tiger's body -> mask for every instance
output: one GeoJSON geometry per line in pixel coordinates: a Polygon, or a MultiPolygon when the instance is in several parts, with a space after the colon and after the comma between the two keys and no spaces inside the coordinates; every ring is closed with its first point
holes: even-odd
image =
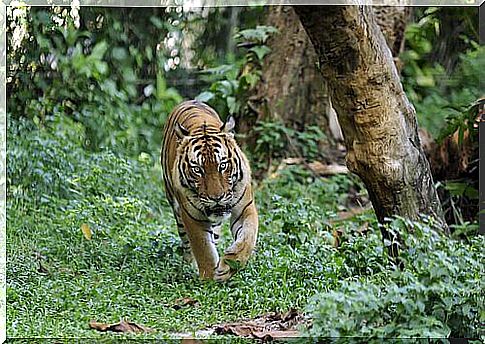
{"type": "Polygon", "coordinates": [[[186,101],[177,106],[172,112],[166,122],[161,152],[161,162],[167,198],[172,207],[184,250],[184,257],[197,263],[200,278],[205,279],[226,280],[234,274],[236,265],[244,266],[250,257],[256,242],[258,227],[258,218],[252,191],[250,167],[246,157],[238,146],[233,135],[234,122],[232,118],[224,124],[216,112],[205,104],[195,101],[186,101]],[[216,248],[222,223],[227,217],[231,218],[230,227],[234,242],[225,252],[220,260],[216,248]]]}

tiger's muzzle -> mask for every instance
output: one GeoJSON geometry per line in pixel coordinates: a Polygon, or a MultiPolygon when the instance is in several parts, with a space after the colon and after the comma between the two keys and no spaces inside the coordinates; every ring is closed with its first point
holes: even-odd
{"type": "Polygon", "coordinates": [[[228,204],[227,206],[218,205],[210,208],[208,208],[206,209],[205,213],[207,217],[224,217],[231,213],[231,208],[228,204]]]}

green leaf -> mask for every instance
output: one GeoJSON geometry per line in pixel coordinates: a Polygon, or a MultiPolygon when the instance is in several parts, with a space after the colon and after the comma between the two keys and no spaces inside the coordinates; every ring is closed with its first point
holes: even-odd
{"type": "Polygon", "coordinates": [[[106,52],[108,48],[108,44],[104,41],[101,41],[95,45],[90,55],[93,58],[101,60],[106,52]]]}
{"type": "Polygon", "coordinates": [[[95,61],[94,65],[96,69],[96,70],[99,74],[103,75],[107,74],[108,70],[108,66],[106,62],[102,61],[95,61]]]}
{"type": "Polygon", "coordinates": [[[243,80],[248,84],[250,88],[254,87],[258,82],[260,80],[260,76],[258,74],[254,73],[247,73],[240,79],[243,80]]]}
{"type": "Polygon", "coordinates": [[[136,75],[132,67],[126,67],[122,69],[122,73],[124,81],[130,83],[134,83],[138,80],[137,79],[136,75]]]}
{"type": "Polygon", "coordinates": [[[216,83],[216,90],[220,92],[224,95],[226,96],[234,94],[235,88],[237,87],[234,82],[232,82],[229,80],[223,80],[216,83]]]}
{"type": "Polygon", "coordinates": [[[253,47],[248,51],[254,52],[259,60],[261,61],[267,54],[271,52],[271,49],[268,47],[264,45],[260,46],[253,47]]]}
{"type": "Polygon", "coordinates": [[[124,60],[128,55],[126,49],[121,47],[114,47],[112,51],[112,57],[117,60],[124,60]]]}
{"type": "Polygon", "coordinates": [[[227,106],[228,104],[229,112],[230,114],[234,114],[236,113],[238,109],[238,105],[235,97],[230,96],[226,98],[227,106]]]}
{"type": "Polygon", "coordinates": [[[153,51],[151,47],[150,46],[146,46],[145,49],[145,53],[148,60],[149,61],[151,62],[153,58],[153,51]]]}
{"type": "Polygon", "coordinates": [[[254,29],[249,29],[243,30],[236,34],[235,38],[241,40],[241,38],[262,44],[266,41],[270,34],[272,34],[278,32],[278,31],[275,27],[269,26],[258,26],[254,29]]]}
{"type": "Polygon", "coordinates": [[[207,102],[214,98],[215,94],[213,92],[207,91],[205,91],[201,93],[195,98],[198,101],[203,102],[207,102]]]}
{"type": "Polygon", "coordinates": [[[159,18],[155,16],[151,16],[150,18],[150,22],[157,28],[159,29],[163,29],[164,27],[164,22],[159,18]]]}
{"type": "Polygon", "coordinates": [[[456,182],[447,181],[444,185],[445,189],[449,191],[452,195],[459,196],[463,196],[467,187],[467,184],[462,182],[456,182]]]}
{"type": "Polygon", "coordinates": [[[419,86],[424,87],[435,87],[435,81],[432,75],[423,75],[425,74],[416,76],[416,82],[419,86]]]}
{"type": "Polygon", "coordinates": [[[242,269],[243,265],[240,261],[238,261],[231,259],[227,259],[227,258],[223,260],[228,266],[229,264],[230,269],[234,271],[238,271],[238,270],[242,269]]]}

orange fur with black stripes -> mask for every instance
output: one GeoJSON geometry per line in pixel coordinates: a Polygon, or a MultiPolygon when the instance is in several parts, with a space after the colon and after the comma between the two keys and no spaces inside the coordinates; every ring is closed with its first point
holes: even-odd
{"type": "Polygon", "coordinates": [[[232,117],[225,123],[221,121],[217,113],[207,105],[196,101],[186,101],[177,106],[170,115],[165,125],[161,154],[161,162],[167,198],[172,207],[184,249],[184,257],[191,262],[195,259],[201,279],[228,280],[235,272],[237,268],[246,264],[255,246],[258,229],[258,218],[252,191],[250,166],[247,159],[235,141],[233,132],[234,124],[232,117]],[[220,259],[216,247],[222,222],[229,217],[233,243],[225,251],[220,259]]]}

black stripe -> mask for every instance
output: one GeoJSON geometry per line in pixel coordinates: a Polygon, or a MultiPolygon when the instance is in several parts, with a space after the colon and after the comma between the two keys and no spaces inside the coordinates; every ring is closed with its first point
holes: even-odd
{"type": "MultiPolygon", "coordinates": [[[[229,148],[231,147],[228,143],[227,137],[224,137],[225,143],[228,148],[228,152],[232,153],[231,154],[229,159],[233,159],[232,158],[233,153],[235,157],[234,161],[236,162],[235,164],[236,166],[235,167],[238,172],[238,179],[239,181],[243,179],[243,175],[244,175],[242,168],[242,162],[239,155],[239,153],[236,149],[234,152],[229,148]]],[[[228,156],[229,158],[229,153],[228,156]]]]}
{"type": "Polygon", "coordinates": [[[243,192],[237,201],[231,205],[231,209],[232,208],[238,204],[242,199],[246,193],[248,186],[246,186],[243,192]]]}
{"type": "Polygon", "coordinates": [[[204,214],[204,211],[195,206],[190,199],[190,198],[187,197],[187,200],[192,207],[195,208],[195,209],[203,214],[204,214]]]}
{"type": "Polygon", "coordinates": [[[182,164],[179,164],[179,173],[181,177],[180,183],[181,181],[181,186],[185,188],[189,188],[189,185],[187,181],[187,178],[184,173],[184,169],[182,168],[182,164]]]}
{"type": "Polygon", "coordinates": [[[181,207],[188,216],[193,220],[197,222],[204,223],[209,223],[210,225],[210,222],[203,220],[198,219],[194,217],[187,211],[183,205],[181,205],[181,207]]]}
{"type": "Polygon", "coordinates": [[[243,209],[240,214],[237,218],[232,224],[230,229],[232,234],[232,231],[234,226],[240,219],[244,213],[244,212],[253,202],[253,200],[251,200],[243,209]]]}
{"type": "Polygon", "coordinates": [[[243,226],[241,225],[236,229],[236,233],[234,235],[234,239],[237,240],[239,236],[240,232],[243,228],[243,226]]]}
{"type": "Polygon", "coordinates": [[[226,146],[228,149],[228,160],[232,161],[233,156],[233,152],[232,151],[227,144],[227,140],[226,142],[226,146]]]}
{"type": "Polygon", "coordinates": [[[231,272],[231,269],[229,269],[229,270],[222,274],[217,274],[218,276],[222,276],[226,275],[231,272]]]}
{"type": "Polygon", "coordinates": [[[236,156],[238,163],[239,179],[237,180],[241,181],[243,178],[244,173],[242,169],[242,164],[241,160],[238,153],[237,155],[236,153],[236,156]]]}

